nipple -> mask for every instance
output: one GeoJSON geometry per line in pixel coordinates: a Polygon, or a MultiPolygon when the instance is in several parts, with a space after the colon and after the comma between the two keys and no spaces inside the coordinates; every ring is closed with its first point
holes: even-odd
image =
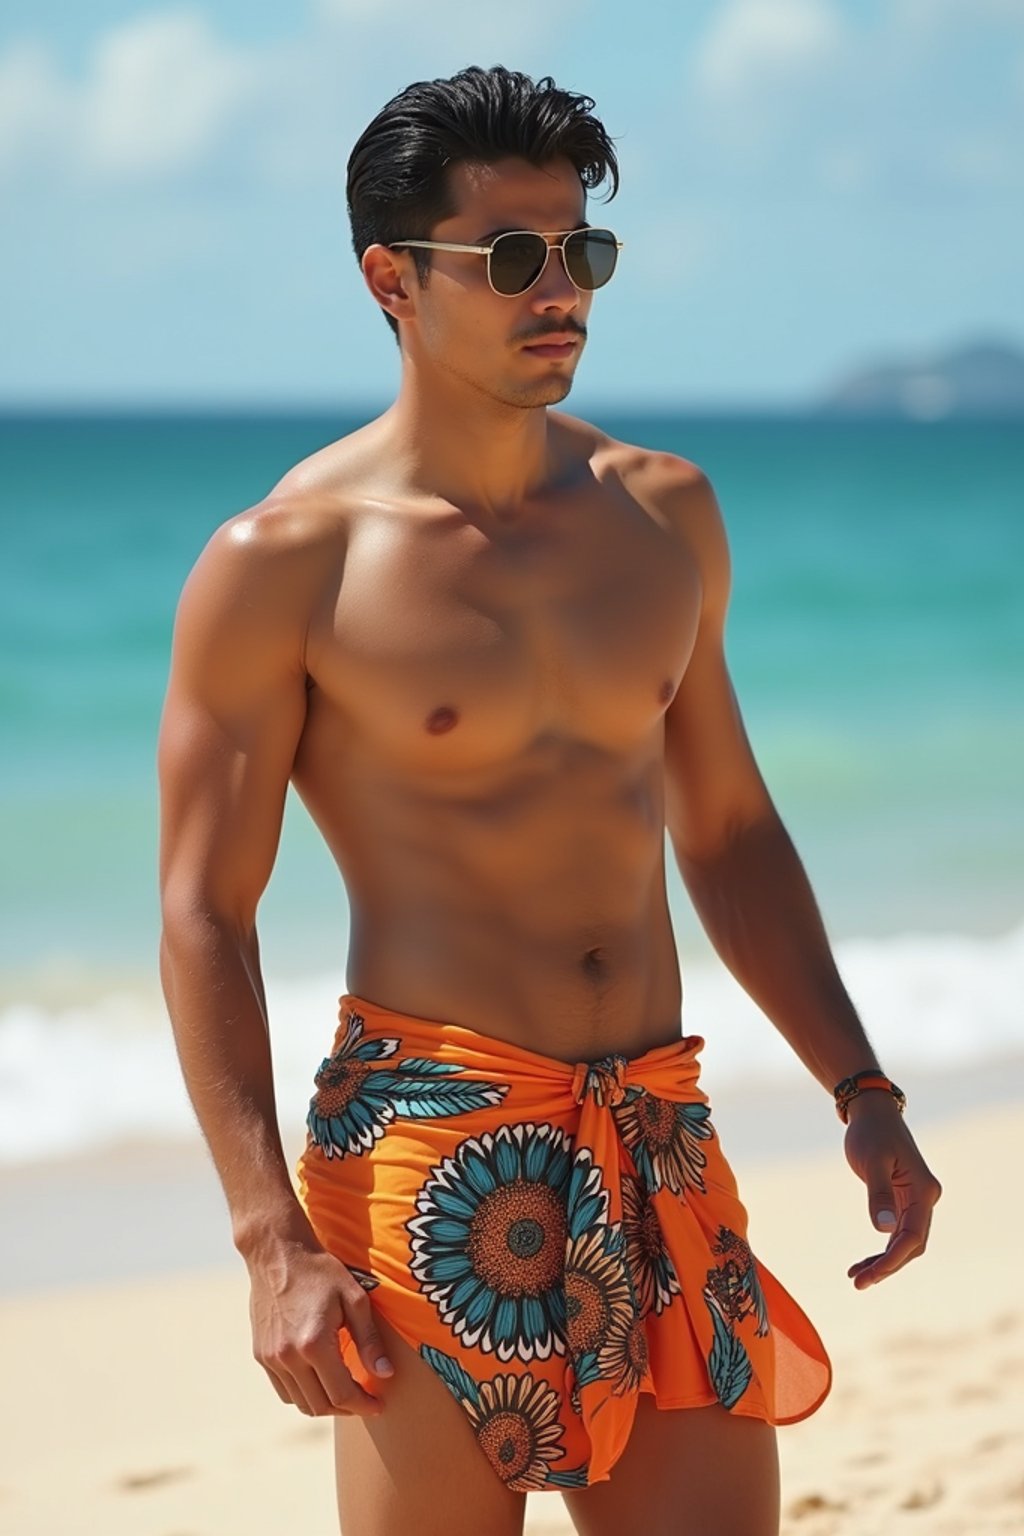
{"type": "Polygon", "coordinates": [[[451,706],[439,706],[432,711],[426,721],[426,729],[433,734],[442,734],[452,729],[458,722],[458,712],[451,706]]]}

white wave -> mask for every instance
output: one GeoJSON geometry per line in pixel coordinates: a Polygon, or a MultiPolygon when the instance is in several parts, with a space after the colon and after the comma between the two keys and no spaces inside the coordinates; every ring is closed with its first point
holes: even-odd
{"type": "MultiPolygon", "coordinates": [[[[954,934],[906,934],[884,938],[840,940],[833,948],[841,977],[882,1066],[895,1077],[918,1070],[953,1070],[960,1066],[976,1065],[1024,1050],[1021,998],[1024,993],[1024,924],[1003,936],[983,937],[954,934]]],[[[684,1028],[707,1039],[702,1058],[705,1073],[716,1081],[732,1083],[767,1077],[787,1079],[806,1070],[785,1039],[741,988],[723,965],[692,966],[684,978],[684,1028]]]]}
{"type": "MultiPolygon", "coordinates": [[[[184,1084],[162,999],[155,983],[123,988],[75,1006],[24,1000],[0,1010],[0,1164],[14,1165],[42,1158],[65,1157],[125,1140],[194,1140],[200,1135],[184,1084]]],[[[1001,937],[907,934],[884,939],[842,940],[835,950],[841,974],[883,1065],[898,1081],[918,1071],[976,1065],[1024,1050],[1024,924],[1001,937]]],[[[806,1070],[788,1044],[717,960],[704,959],[684,965],[683,1030],[705,1037],[702,1067],[709,1093],[724,1085],[799,1078],[806,1070]]],[[[315,1073],[333,1038],[344,976],[327,974],[307,981],[267,977],[277,1103],[284,1138],[303,1124],[315,1073]]]]}

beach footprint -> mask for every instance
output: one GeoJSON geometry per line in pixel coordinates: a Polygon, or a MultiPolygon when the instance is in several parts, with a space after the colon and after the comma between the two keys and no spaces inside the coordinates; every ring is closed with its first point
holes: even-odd
{"type": "Polygon", "coordinates": [[[191,1467],[170,1467],[141,1472],[128,1473],[117,1479],[115,1485],[119,1490],[127,1492],[137,1492],[160,1486],[170,1482],[179,1481],[195,1474],[191,1467]]]}
{"type": "Polygon", "coordinates": [[[930,1508],[942,1500],[945,1496],[945,1489],[942,1483],[937,1479],[932,1478],[925,1482],[919,1483],[899,1501],[899,1508],[907,1510],[914,1510],[930,1508]]]}
{"type": "Polygon", "coordinates": [[[846,1501],[833,1499],[816,1491],[797,1498],[788,1505],[787,1514],[790,1519],[801,1519],[808,1516],[822,1513],[843,1512],[849,1507],[846,1501]]]}

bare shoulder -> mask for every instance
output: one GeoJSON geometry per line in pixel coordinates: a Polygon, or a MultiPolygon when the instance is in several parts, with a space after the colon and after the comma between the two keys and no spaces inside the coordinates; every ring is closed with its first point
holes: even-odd
{"type": "Polygon", "coordinates": [[[192,568],[183,593],[183,603],[200,594],[218,598],[225,608],[242,601],[242,611],[262,620],[275,613],[282,616],[308,610],[326,581],[341,574],[348,538],[347,506],[343,498],[279,486],[260,502],[225,520],[214,531],[192,568]]]}
{"type": "Polygon", "coordinates": [[[567,429],[579,434],[581,442],[589,440],[592,469],[598,480],[613,479],[663,527],[671,532],[686,545],[700,571],[707,595],[728,590],[730,575],[728,543],[723,515],[710,477],[700,465],[680,455],[616,439],[593,425],[574,418],[563,418],[567,429]]]}
{"type": "Polygon", "coordinates": [[[221,581],[233,577],[250,583],[253,597],[265,583],[268,598],[274,593],[282,603],[302,595],[310,583],[321,584],[339,575],[348,543],[352,511],[358,499],[361,471],[371,453],[376,423],[370,423],[314,451],[289,468],[264,499],[223,522],[212,535],[193,569],[200,579],[207,573],[221,581]]]}

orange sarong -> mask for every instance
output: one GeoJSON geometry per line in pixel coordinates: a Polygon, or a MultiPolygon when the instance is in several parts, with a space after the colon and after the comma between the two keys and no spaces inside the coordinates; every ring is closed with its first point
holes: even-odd
{"type": "MultiPolygon", "coordinates": [[[[747,1213],[711,1122],[708,1098],[698,1085],[701,1036],[687,1036],[631,1059],[617,1054],[573,1065],[461,1026],[408,1016],[346,993],[330,1054],[316,1073],[306,1145],[297,1165],[299,1197],[321,1244],[352,1271],[383,1315],[443,1380],[465,1411],[494,1472],[513,1491],[560,1490],[606,1480],[628,1440],[640,1391],[652,1392],[660,1409],[722,1403],[728,1410],[779,1425],[806,1418],[821,1405],[832,1385],[831,1361],[810,1319],[746,1244],[747,1213]]],[[[365,1391],[375,1387],[345,1326],[338,1338],[345,1365],[365,1391]]]]}

